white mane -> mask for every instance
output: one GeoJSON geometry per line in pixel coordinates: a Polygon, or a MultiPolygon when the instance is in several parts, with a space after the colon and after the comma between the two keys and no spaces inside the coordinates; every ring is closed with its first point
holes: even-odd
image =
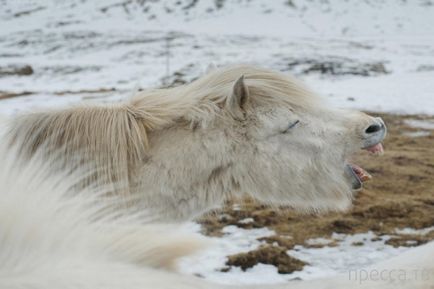
{"type": "Polygon", "coordinates": [[[228,68],[216,69],[189,84],[167,89],[160,89],[144,91],[134,96],[129,103],[129,109],[134,115],[145,120],[148,128],[161,128],[180,118],[191,121],[193,125],[197,122],[209,122],[219,113],[227,100],[232,94],[234,82],[243,74],[246,86],[248,86],[252,101],[257,105],[274,103],[292,108],[313,108],[321,105],[320,99],[300,82],[290,76],[273,71],[252,66],[234,66],[228,68]]]}
{"type": "MultiPolygon", "coordinates": [[[[151,90],[139,93],[130,99],[118,104],[86,106],[82,105],[64,109],[24,114],[14,119],[10,124],[9,137],[10,143],[18,145],[22,155],[29,157],[41,148],[49,155],[53,151],[60,152],[60,162],[67,168],[81,162],[90,162],[97,169],[95,173],[84,180],[82,184],[93,183],[112,187],[112,191],[125,196],[148,185],[142,183],[140,170],[145,162],[153,156],[149,142],[150,135],[154,135],[155,140],[164,130],[170,131],[171,128],[194,130],[198,128],[206,128],[217,120],[230,124],[232,112],[224,107],[232,96],[234,83],[239,76],[243,75],[251,97],[248,109],[253,110],[264,104],[273,104],[290,109],[313,109],[319,104],[318,99],[301,84],[291,77],[264,69],[248,66],[237,66],[214,71],[189,84],[175,88],[151,90]]],[[[222,164],[218,164],[212,169],[214,177],[218,177],[222,164]]]]}

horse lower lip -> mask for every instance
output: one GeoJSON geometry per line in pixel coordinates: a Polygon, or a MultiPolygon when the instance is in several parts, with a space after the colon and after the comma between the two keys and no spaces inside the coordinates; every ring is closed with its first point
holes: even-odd
{"type": "MultiPolygon", "coordinates": [[[[368,172],[359,166],[352,164],[346,164],[346,166],[345,171],[351,182],[352,188],[354,190],[360,190],[362,187],[364,182],[369,181],[372,177],[368,172]]],[[[371,145],[364,148],[362,149],[369,151],[369,152],[377,155],[381,155],[384,153],[384,149],[382,144],[380,143],[376,143],[378,144],[371,145]]]]}
{"type": "Polygon", "coordinates": [[[346,173],[350,179],[351,181],[352,189],[355,190],[359,190],[361,189],[363,184],[351,165],[347,164],[345,169],[346,173]]]}

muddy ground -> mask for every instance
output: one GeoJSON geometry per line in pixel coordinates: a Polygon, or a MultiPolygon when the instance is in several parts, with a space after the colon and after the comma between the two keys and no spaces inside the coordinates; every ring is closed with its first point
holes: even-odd
{"type": "MultiPolygon", "coordinates": [[[[384,143],[385,153],[382,157],[373,156],[363,150],[354,158],[354,162],[360,165],[373,175],[373,179],[364,185],[364,189],[356,195],[353,209],[344,213],[331,213],[323,215],[307,215],[285,209],[279,210],[262,205],[250,199],[240,200],[231,200],[221,211],[210,214],[200,220],[206,235],[219,236],[224,226],[235,225],[244,228],[255,228],[268,227],[276,232],[275,236],[262,238],[267,243],[256,250],[245,253],[229,256],[226,270],[231,266],[238,266],[245,270],[259,263],[274,264],[280,273],[290,273],[303,267],[304,262],[288,256],[285,252],[297,245],[312,246],[305,242],[313,237],[331,238],[332,233],[352,234],[373,231],[377,236],[388,235],[392,237],[385,243],[394,246],[416,246],[434,239],[434,231],[424,235],[418,234],[398,234],[395,229],[410,228],[420,229],[434,226],[434,130],[411,127],[406,121],[413,120],[433,121],[433,117],[419,116],[400,116],[383,114],[382,116],[389,128],[389,134],[384,143]],[[239,222],[247,218],[252,218],[251,222],[239,222]],[[237,210],[233,209],[236,204],[237,210]]],[[[364,245],[355,242],[354,246],[364,245]]]]}

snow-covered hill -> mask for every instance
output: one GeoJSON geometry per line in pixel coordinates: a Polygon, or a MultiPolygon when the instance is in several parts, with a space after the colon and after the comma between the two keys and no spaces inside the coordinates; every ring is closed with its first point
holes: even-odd
{"type": "MultiPolygon", "coordinates": [[[[434,0],[159,0],[0,0],[0,115],[42,107],[50,107],[82,101],[112,101],[128,95],[137,88],[183,83],[201,75],[210,62],[219,65],[238,63],[251,63],[294,74],[338,106],[367,110],[400,113],[422,113],[434,115],[434,0]]],[[[237,249],[258,245],[255,240],[249,243],[234,241],[237,232],[231,232],[214,253],[203,258],[211,268],[194,259],[194,265],[185,266],[193,273],[201,272],[222,279],[222,272],[214,273],[228,249],[237,249]]],[[[267,276],[276,281],[282,281],[273,268],[251,273],[262,277],[267,276]]],[[[319,263],[311,262],[308,254],[306,260],[312,263],[312,272],[325,273],[321,258],[315,258],[319,263]]],[[[387,256],[398,253],[380,242],[387,256]]],[[[374,254],[367,262],[371,262],[386,255],[374,254]]],[[[369,252],[352,250],[354,256],[369,252]]],[[[235,276],[226,273],[227,281],[235,276]]]]}
{"type": "Polygon", "coordinates": [[[95,98],[104,99],[121,97],[131,92],[134,88],[184,82],[199,76],[210,62],[219,65],[247,62],[295,74],[339,106],[379,111],[434,114],[434,84],[431,80],[434,76],[434,0],[363,0],[359,1],[341,0],[159,0],[0,0],[0,87],[1,95],[0,112],[7,113],[20,109],[43,105],[55,105],[95,98]]]}
{"type": "Polygon", "coordinates": [[[0,17],[15,28],[22,26],[18,29],[64,28],[71,26],[88,28],[89,23],[102,29],[129,27],[131,22],[137,25],[136,29],[163,29],[186,30],[207,33],[235,33],[311,36],[343,36],[404,35],[432,35],[434,31],[431,23],[434,13],[434,2],[430,0],[363,0],[359,1],[329,0],[163,0],[124,0],[90,1],[72,0],[68,1],[48,0],[18,0],[3,0],[0,17]]]}

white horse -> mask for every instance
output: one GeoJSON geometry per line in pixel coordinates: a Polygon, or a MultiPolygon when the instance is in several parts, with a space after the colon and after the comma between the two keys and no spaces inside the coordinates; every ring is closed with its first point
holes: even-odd
{"type": "MultiPolygon", "coordinates": [[[[124,103],[110,106],[82,107],[24,115],[12,121],[0,154],[3,164],[0,176],[0,288],[70,288],[165,289],[234,288],[221,285],[215,285],[191,276],[182,276],[168,270],[176,259],[203,246],[203,242],[180,232],[175,227],[148,223],[143,215],[159,213],[172,220],[180,217],[189,218],[220,204],[226,197],[246,192],[263,202],[303,209],[327,210],[348,208],[352,197],[351,188],[360,188],[364,172],[357,167],[348,165],[346,159],[358,150],[382,151],[380,143],[386,134],[384,122],[360,113],[332,110],[323,106],[317,97],[291,78],[271,71],[250,67],[234,67],[216,71],[188,85],[174,89],[145,92],[124,103]],[[117,205],[125,200],[131,205],[121,210],[117,205]]],[[[366,272],[400,270],[409,276],[404,280],[391,278],[391,274],[379,280],[350,279],[347,275],[311,282],[293,282],[268,288],[429,288],[433,283],[433,276],[417,276],[411,272],[432,272],[434,245],[430,244],[392,261],[370,268],[366,272]]]]}
{"type": "Polygon", "coordinates": [[[2,165],[0,172],[0,289],[56,289],[60,288],[83,289],[266,289],[362,289],[429,289],[434,287],[434,243],[412,249],[398,257],[373,266],[334,277],[310,281],[295,281],[279,285],[242,286],[238,287],[213,284],[192,276],[185,276],[169,271],[177,258],[190,253],[204,245],[204,242],[181,232],[172,226],[147,224],[143,217],[135,211],[122,211],[122,215],[115,209],[118,196],[107,197],[104,189],[89,187],[78,192],[75,190],[76,184],[84,175],[80,171],[52,173],[52,165],[57,166],[57,160],[37,153],[23,164],[16,152],[2,147],[0,154],[2,165]]]}
{"type": "Polygon", "coordinates": [[[263,202],[278,206],[285,205],[301,210],[341,210],[350,207],[353,188],[358,189],[366,176],[363,170],[346,162],[349,157],[361,149],[382,151],[381,142],[387,133],[383,120],[358,112],[330,109],[313,93],[289,76],[256,67],[238,66],[213,71],[193,83],[175,88],[145,91],[122,103],[102,106],[80,106],[64,109],[28,114],[17,118],[10,124],[9,141],[18,145],[21,154],[28,157],[41,150],[48,155],[57,150],[62,165],[68,169],[80,162],[92,163],[99,170],[86,180],[103,185],[111,184],[113,191],[125,196],[135,196],[136,203],[170,220],[180,220],[193,217],[219,206],[229,196],[240,196],[246,193],[263,202]]]}

